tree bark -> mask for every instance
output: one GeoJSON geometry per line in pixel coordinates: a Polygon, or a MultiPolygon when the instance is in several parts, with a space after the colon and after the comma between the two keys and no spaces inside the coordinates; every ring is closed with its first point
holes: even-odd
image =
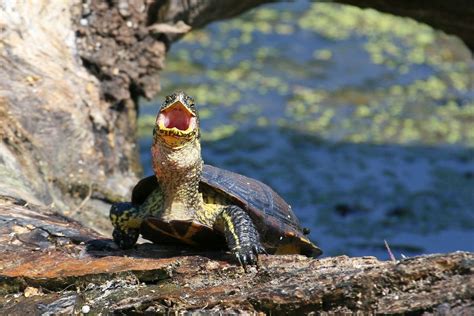
{"type": "Polygon", "coordinates": [[[353,312],[395,314],[422,313],[471,315],[474,311],[474,254],[464,252],[416,257],[397,261],[380,261],[373,257],[351,258],[343,256],[315,260],[301,256],[260,256],[260,268],[249,268],[247,272],[237,265],[232,256],[223,253],[199,251],[180,247],[141,244],[135,249],[126,251],[116,250],[112,241],[70,220],[52,213],[48,209],[31,205],[24,206],[22,201],[11,199],[0,204],[0,315],[21,315],[47,313],[54,314],[73,314],[85,309],[93,313],[118,313],[123,314],[153,312],[163,313],[188,311],[203,312],[237,312],[299,315],[308,312],[344,313],[353,312]]]}

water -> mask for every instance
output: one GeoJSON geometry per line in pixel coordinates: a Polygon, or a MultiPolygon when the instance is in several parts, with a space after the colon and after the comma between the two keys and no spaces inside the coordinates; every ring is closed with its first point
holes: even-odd
{"type": "Polygon", "coordinates": [[[259,179],[270,185],[289,202],[304,225],[311,228],[311,238],[318,243],[327,255],[373,255],[383,259],[389,258],[384,243],[386,239],[396,257],[459,250],[474,251],[474,63],[467,49],[458,41],[413,21],[335,4],[312,4],[300,1],[263,6],[235,19],[212,24],[187,36],[171,48],[162,82],[163,92],[153,102],[142,102],[140,125],[142,160],[146,174],[151,173],[149,152],[151,131],[158,105],[169,92],[180,89],[195,97],[202,119],[203,140],[202,145],[205,162],[259,179]]]}

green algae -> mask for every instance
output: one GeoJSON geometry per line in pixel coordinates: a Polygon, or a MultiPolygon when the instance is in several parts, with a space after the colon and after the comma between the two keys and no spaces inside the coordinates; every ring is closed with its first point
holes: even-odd
{"type": "Polygon", "coordinates": [[[238,128],[234,125],[220,125],[209,131],[203,132],[202,135],[202,140],[205,141],[209,142],[221,140],[227,138],[233,134],[234,134],[237,129],[238,128]]]}

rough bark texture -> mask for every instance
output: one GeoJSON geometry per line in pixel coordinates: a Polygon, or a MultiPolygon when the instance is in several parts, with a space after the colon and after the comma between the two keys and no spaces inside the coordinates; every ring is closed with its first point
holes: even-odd
{"type": "Polygon", "coordinates": [[[77,35],[77,42],[80,55],[87,69],[101,81],[103,97],[111,103],[116,103],[121,108],[120,103],[130,99],[135,100],[140,96],[151,98],[159,91],[159,72],[164,66],[164,59],[165,53],[171,42],[193,29],[201,27],[212,21],[231,17],[259,4],[271,1],[264,0],[239,1],[235,0],[219,1],[204,1],[200,0],[182,1],[146,1],[142,0],[126,1],[93,1],[83,7],[77,35]]]}
{"type": "Polygon", "coordinates": [[[0,73],[0,107],[1,117],[0,134],[2,138],[0,145],[0,173],[3,180],[0,184],[0,193],[21,198],[31,202],[45,205],[54,203],[57,208],[65,212],[69,208],[75,209],[81,200],[88,198],[110,201],[115,195],[124,196],[135,180],[135,174],[138,169],[134,138],[136,115],[135,105],[129,100],[124,100],[120,109],[103,97],[98,78],[90,74],[82,64],[76,43],[76,32],[81,10],[81,2],[43,1],[34,6],[28,1],[6,1],[1,4],[0,11],[1,38],[0,73]]]}
{"type": "Polygon", "coordinates": [[[405,17],[409,17],[432,26],[449,34],[457,36],[465,42],[472,52],[474,49],[474,25],[473,21],[474,13],[474,2],[470,0],[455,0],[451,1],[439,0],[428,1],[424,0],[400,0],[396,1],[386,0],[335,0],[338,2],[366,8],[372,8],[384,12],[405,17]]]}
{"type": "Polygon", "coordinates": [[[372,257],[350,258],[343,256],[317,260],[299,256],[261,256],[259,269],[252,268],[247,272],[233,262],[232,256],[216,252],[199,252],[195,250],[143,244],[133,250],[125,251],[114,250],[114,245],[110,240],[63,217],[33,205],[24,206],[22,200],[2,199],[0,206],[0,315],[49,313],[54,314],[79,312],[87,305],[93,314],[101,312],[136,313],[151,312],[208,311],[283,313],[297,314],[313,312],[441,313],[439,314],[474,314],[474,254],[465,252],[417,257],[394,262],[380,261],[372,257]]]}

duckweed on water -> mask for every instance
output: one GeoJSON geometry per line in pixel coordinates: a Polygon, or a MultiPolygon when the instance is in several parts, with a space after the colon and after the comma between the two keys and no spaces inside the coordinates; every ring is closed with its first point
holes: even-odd
{"type": "Polygon", "coordinates": [[[212,142],[221,140],[227,138],[232,135],[234,134],[237,129],[237,127],[229,124],[230,125],[221,125],[217,126],[213,129],[202,134],[202,140],[208,142],[212,142]]]}

